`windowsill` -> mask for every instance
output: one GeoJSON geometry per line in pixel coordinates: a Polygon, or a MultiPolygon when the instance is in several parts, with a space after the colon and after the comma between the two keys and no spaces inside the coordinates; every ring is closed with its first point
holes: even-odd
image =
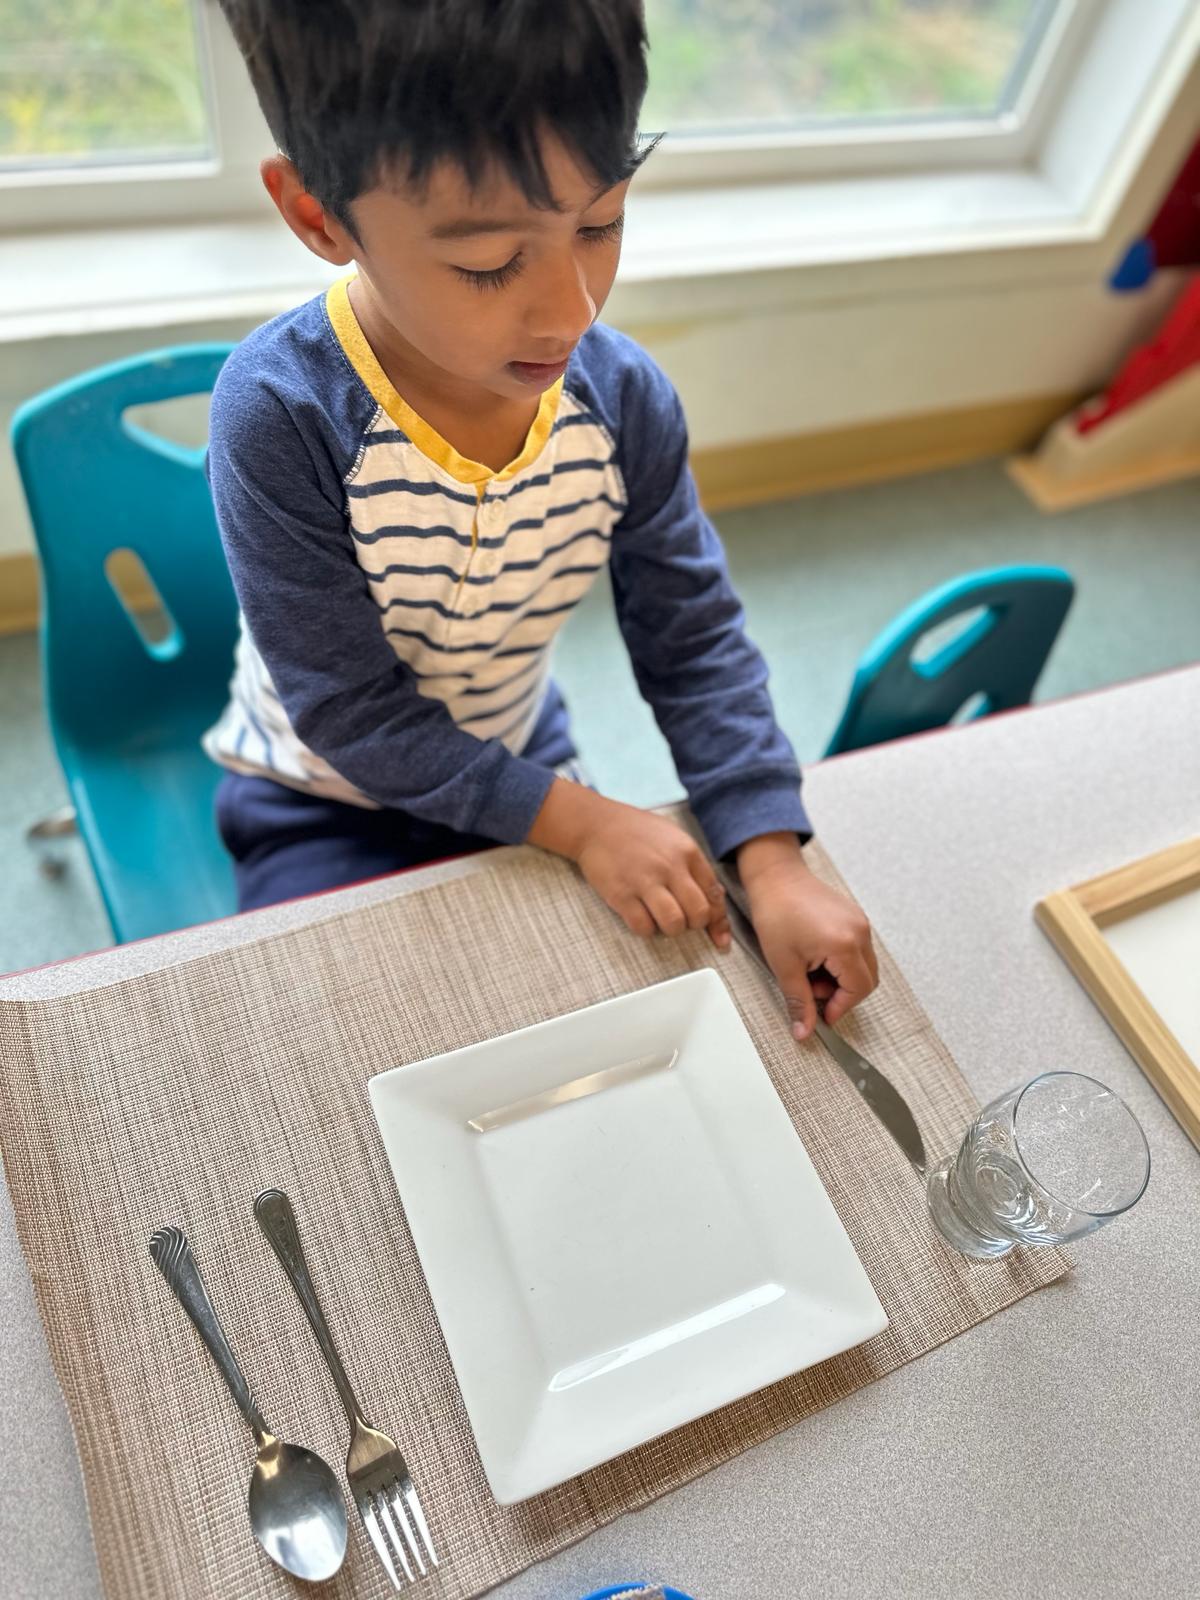
{"type": "MultiPolygon", "coordinates": [[[[998,273],[1009,283],[1015,270],[1046,276],[1045,250],[1093,245],[1104,232],[1091,217],[1081,217],[1036,172],[1001,170],[655,192],[631,196],[626,244],[611,307],[624,319],[734,310],[751,294],[754,305],[832,295],[838,299],[918,286],[926,292],[998,273]]],[[[263,320],[318,292],[340,273],[303,249],[272,212],[259,217],[121,228],[31,233],[0,239],[0,344],[123,330],[181,327],[236,319],[263,320]]]]}
{"type": "Polygon", "coordinates": [[[66,336],[197,325],[237,319],[263,320],[309,297],[338,275],[299,245],[273,214],[262,217],[108,228],[36,231],[0,239],[0,344],[66,336]]]}

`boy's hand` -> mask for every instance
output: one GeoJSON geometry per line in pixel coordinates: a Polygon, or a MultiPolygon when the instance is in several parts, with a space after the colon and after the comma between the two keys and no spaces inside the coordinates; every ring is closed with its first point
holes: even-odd
{"type": "Polygon", "coordinates": [[[723,890],[703,852],[683,829],[664,817],[601,796],[577,784],[559,778],[553,784],[528,836],[530,842],[575,861],[590,885],[634,933],[647,938],[658,932],[674,936],[691,929],[707,928],[714,943],[723,950],[732,942],[723,890]]]}
{"type": "Polygon", "coordinates": [[[752,919],[765,955],[786,998],[796,1039],[807,1038],[815,1026],[818,1001],[825,1001],[824,1020],[833,1025],[878,985],[878,968],[868,921],[855,902],[825,884],[806,868],[795,834],[773,834],[751,839],[738,850],[739,873],[749,897],[752,919]]]}

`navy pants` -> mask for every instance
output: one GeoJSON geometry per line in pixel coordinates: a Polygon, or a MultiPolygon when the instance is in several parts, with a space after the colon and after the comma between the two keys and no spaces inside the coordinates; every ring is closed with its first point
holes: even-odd
{"type": "Polygon", "coordinates": [[[343,886],[435,860],[476,852],[494,845],[496,841],[480,835],[463,834],[392,809],[370,810],[296,791],[262,777],[227,772],[217,787],[216,816],[221,837],[233,860],[239,909],[245,911],[343,886]]]}
{"type": "MultiPolygon", "coordinates": [[[[398,809],[368,809],[296,791],[267,778],[228,772],[218,784],[215,817],[222,840],[233,859],[239,909],[245,911],[351,884],[436,860],[477,852],[498,842],[481,834],[463,834],[444,826],[420,820],[398,809]]],[[[522,753],[525,758],[580,782],[588,781],[578,764],[562,697],[552,683],[536,726],[522,753]]]]}

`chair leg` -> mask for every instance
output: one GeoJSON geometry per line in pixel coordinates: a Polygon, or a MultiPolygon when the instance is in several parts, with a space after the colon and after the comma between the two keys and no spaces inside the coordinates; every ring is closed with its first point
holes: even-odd
{"type": "Polygon", "coordinates": [[[64,857],[45,848],[46,842],[77,834],[77,821],[75,809],[71,806],[66,806],[29,826],[26,832],[26,840],[39,852],[39,870],[46,878],[57,879],[65,873],[68,863],[64,857]]]}

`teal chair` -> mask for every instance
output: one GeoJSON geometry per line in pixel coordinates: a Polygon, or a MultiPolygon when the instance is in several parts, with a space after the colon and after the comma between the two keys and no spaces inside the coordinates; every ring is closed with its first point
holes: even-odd
{"type": "Polygon", "coordinates": [[[1066,572],[1056,567],[1007,566],[956,577],[913,603],[876,638],[861,658],[841,721],[826,751],[828,756],[944,726],[965,712],[964,721],[1027,703],[1074,596],[1074,583],[1066,572]],[[944,634],[956,617],[964,622],[944,643],[924,650],[922,644],[935,628],[944,634]]]}
{"type": "Polygon", "coordinates": [[[219,773],[198,742],[225,704],[237,630],[237,607],[218,536],[203,464],[204,450],[188,448],[140,428],[125,415],[129,409],[211,390],[232,345],[187,346],[153,352],[86,373],[28,401],[12,420],[12,440],[40,555],[42,578],[41,645],[47,712],[77,821],[118,943],[225,916],[237,908],[231,867],[215,828],[212,800],[219,773]],[[161,597],[166,632],[147,639],[140,606],[126,603],[114,585],[114,555],[130,550],[139,558],[161,597]]]}

